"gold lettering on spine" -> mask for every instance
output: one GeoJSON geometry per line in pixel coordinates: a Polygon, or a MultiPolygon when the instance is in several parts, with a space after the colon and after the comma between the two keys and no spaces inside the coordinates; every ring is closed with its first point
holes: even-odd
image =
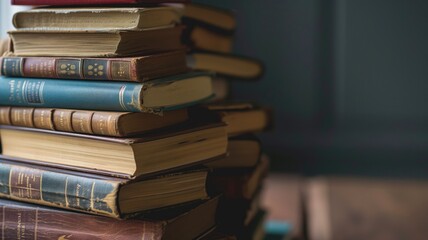
{"type": "Polygon", "coordinates": [[[94,194],[95,182],[94,180],[91,187],[91,191],[90,204],[90,209],[94,211],[96,211],[96,209],[94,207],[94,194]]]}
{"type": "Polygon", "coordinates": [[[68,194],[67,190],[68,186],[68,177],[66,177],[65,182],[65,188],[64,192],[66,205],[67,209],[69,207],[68,194]]]}

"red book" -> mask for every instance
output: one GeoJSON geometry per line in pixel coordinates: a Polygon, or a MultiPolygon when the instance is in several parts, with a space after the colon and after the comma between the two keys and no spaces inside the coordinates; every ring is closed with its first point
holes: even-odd
{"type": "Polygon", "coordinates": [[[59,5],[84,5],[107,4],[128,4],[147,3],[151,4],[158,3],[166,3],[166,2],[170,3],[174,2],[175,3],[181,3],[190,2],[190,0],[11,0],[13,6],[14,5],[54,5],[52,6],[59,5]]]}

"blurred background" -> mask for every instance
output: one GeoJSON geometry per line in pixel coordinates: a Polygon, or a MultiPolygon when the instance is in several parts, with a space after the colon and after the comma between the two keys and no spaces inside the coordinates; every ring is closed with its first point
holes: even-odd
{"type": "MultiPolygon", "coordinates": [[[[387,204],[393,209],[413,204],[416,210],[403,209],[390,215],[386,212],[379,213],[383,218],[375,222],[367,221],[355,212],[346,215],[353,216],[353,223],[381,225],[391,216],[397,220],[386,227],[391,235],[381,235],[380,239],[407,239],[394,230],[396,226],[401,226],[407,217],[413,220],[411,230],[427,223],[414,216],[425,212],[419,203],[428,199],[422,192],[427,186],[410,183],[401,185],[394,182],[400,180],[412,181],[424,179],[428,177],[428,73],[428,13],[428,1],[420,0],[281,0],[247,0],[243,1],[217,0],[193,0],[202,3],[235,10],[238,24],[235,40],[234,53],[257,57],[265,63],[266,73],[260,81],[250,82],[232,82],[232,96],[238,99],[250,99],[274,109],[275,125],[272,131],[260,135],[265,149],[271,159],[273,177],[269,178],[267,190],[270,194],[266,201],[277,206],[295,208],[298,213],[288,213],[274,212],[273,218],[292,218],[294,228],[308,216],[305,209],[302,214],[299,203],[303,202],[296,197],[300,192],[301,177],[314,176],[352,176],[367,179],[388,179],[388,184],[373,184],[364,180],[355,191],[340,196],[341,203],[353,200],[366,201],[360,196],[367,194],[380,201],[371,208],[387,204]],[[369,191],[361,186],[384,190],[384,195],[369,191]],[[392,196],[398,201],[392,202],[385,199],[392,196]],[[296,194],[286,196],[290,191],[296,194]]],[[[0,1],[0,36],[5,38],[13,11],[23,9],[16,7],[10,8],[8,1],[0,1]]],[[[334,187],[347,189],[347,184],[334,187]]],[[[307,231],[297,226],[299,232],[307,231]]]]}
{"type": "Polygon", "coordinates": [[[227,1],[223,0],[200,0],[194,2],[201,2],[236,10],[238,22],[235,52],[258,57],[265,62],[267,70],[263,80],[251,84],[236,82],[233,86],[233,93],[237,98],[250,99],[273,107],[275,114],[275,130],[263,135],[263,142],[272,159],[273,170],[311,175],[320,174],[343,174],[417,178],[427,176],[428,170],[428,110],[426,106],[428,85],[428,29],[424,27],[428,19],[428,2],[421,0],[307,0],[303,1],[287,0],[280,1],[266,0],[227,1]]]}

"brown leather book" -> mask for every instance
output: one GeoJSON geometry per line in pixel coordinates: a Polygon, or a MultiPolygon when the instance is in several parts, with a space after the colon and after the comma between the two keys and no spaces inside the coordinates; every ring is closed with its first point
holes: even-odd
{"type": "Polygon", "coordinates": [[[3,155],[35,161],[47,164],[58,164],[89,169],[93,169],[134,178],[141,175],[154,174],[159,172],[201,163],[225,155],[227,146],[227,137],[224,123],[191,123],[187,122],[182,124],[132,138],[126,138],[106,137],[90,135],[46,130],[42,129],[28,128],[0,125],[3,155]]]}
{"type": "Polygon", "coordinates": [[[84,169],[78,169],[70,170],[59,165],[51,167],[28,163],[13,159],[1,157],[0,162],[0,197],[26,202],[100,215],[116,218],[126,218],[137,213],[166,207],[187,202],[208,198],[205,185],[207,175],[207,171],[202,169],[195,169],[162,174],[155,176],[142,176],[137,179],[128,179],[115,176],[110,176],[90,173],[84,169]]]}
{"type": "Polygon", "coordinates": [[[2,234],[2,239],[26,239],[49,240],[55,239],[62,240],[138,240],[146,239],[157,240],[167,240],[178,239],[177,236],[181,239],[195,239],[211,228],[215,225],[215,215],[218,199],[218,197],[204,202],[186,205],[157,212],[145,216],[127,220],[120,220],[97,216],[76,213],[68,211],[59,211],[54,209],[0,199],[0,218],[4,220],[0,226],[2,234]]]}
{"type": "Polygon", "coordinates": [[[43,108],[11,107],[0,107],[0,125],[9,125],[58,131],[81,133],[93,135],[98,135],[120,137],[125,137],[134,136],[146,132],[166,127],[186,121],[188,117],[186,109],[176,110],[164,112],[162,116],[148,113],[116,112],[91,111],[67,109],[43,108]]]}
{"type": "Polygon", "coordinates": [[[172,52],[127,58],[76,58],[54,57],[3,57],[0,61],[0,69],[2,75],[12,77],[26,77],[43,78],[66,79],[99,80],[106,81],[106,80],[119,81],[142,82],[152,79],[187,72],[185,51],[174,51],[172,52]]]}
{"type": "Polygon", "coordinates": [[[17,56],[37,56],[60,57],[119,57],[144,55],[182,49],[183,47],[180,40],[182,29],[182,25],[177,27],[156,29],[140,31],[127,31],[105,30],[101,31],[55,30],[48,31],[42,30],[28,30],[24,29],[20,30],[10,31],[9,34],[12,40],[13,46],[11,54],[17,56]]]}

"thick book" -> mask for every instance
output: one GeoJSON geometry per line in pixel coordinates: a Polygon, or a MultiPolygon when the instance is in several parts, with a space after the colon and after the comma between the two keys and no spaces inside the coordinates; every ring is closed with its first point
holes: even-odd
{"type": "Polygon", "coordinates": [[[52,108],[80,109],[110,111],[139,112],[149,112],[153,113],[182,108],[195,104],[212,97],[212,77],[211,73],[197,72],[157,79],[144,83],[110,82],[75,80],[62,80],[27,78],[11,78],[0,76],[0,105],[7,106],[39,107],[52,108]]]}
{"type": "Polygon", "coordinates": [[[176,8],[162,6],[164,7],[155,7],[137,8],[123,7],[119,8],[105,7],[68,8],[38,8],[15,13],[13,17],[13,24],[16,29],[49,30],[118,30],[139,31],[152,28],[158,28],[172,26],[180,22],[181,13],[176,8]]]}
{"type": "Polygon", "coordinates": [[[0,59],[0,71],[1,75],[12,77],[49,78],[58,79],[105,80],[139,82],[144,82],[156,78],[164,77],[181,73],[188,71],[186,63],[185,51],[174,51],[172,52],[162,53],[136,57],[120,58],[81,58],[59,57],[4,57],[0,59]]]}
{"type": "Polygon", "coordinates": [[[111,4],[136,4],[145,3],[149,4],[168,3],[174,2],[179,3],[185,3],[191,1],[189,0],[12,0],[12,5],[35,5],[33,6],[42,5],[50,5],[54,6],[67,5],[82,5],[111,4]]]}
{"type": "Polygon", "coordinates": [[[191,124],[185,123],[179,126],[175,126],[151,133],[147,133],[135,138],[124,138],[106,137],[90,135],[11,126],[0,126],[2,150],[2,154],[9,157],[13,157],[46,165],[64,165],[72,168],[76,167],[99,172],[107,172],[117,176],[121,175],[126,178],[134,178],[142,175],[155,174],[166,171],[204,163],[224,156],[227,148],[227,137],[224,124],[220,123],[191,124]]]}
{"type": "Polygon", "coordinates": [[[194,50],[199,50],[215,52],[220,53],[231,53],[233,47],[234,37],[232,36],[220,34],[218,32],[207,29],[198,25],[191,25],[187,24],[185,30],[183,31],[183,35],[182,40],[185,45],[194,50]]]}
{"type": "Polygon", "coordinates": [[[56,209],[1,199],[0,202],[0,218],[4,220],[0,226],[2,234],[2,239],[26,239],[49,240],[55,239],[62,240],[140,240],[148,239],[155,240],[173,240],[180,236],[180,239],[195,239],[215,226],[215,215],[218,201],[218,197],[204,202],[186,205],[175,208],[167,209],[167,211],[153,212],[152,216],[142,217],[137,217],[133,219],[125,220],[121,220],[86,214],[82,214],[69,211],[61,211],[56,209]]]}
{"type": "Polygon", "coordinates": [[[224,35],[232,35],[236,28],[236,18],[234,12],[227,9],[216,7],[209,5],[197,3],[191,3],[185,5],[184,9],[183,18],[183,23],[187,26],[200,26],[208,30],[224,35]]]}
{"type": "Polygon", "coordinates": [[[205,164],[206,166],[214,169],[227,168],[250,168],[256,166],[259,161],[261,154],[261,144],[259,140],[255,136],[251,135],[239,135],[241,136],[233,137],[229,138],[228,143],[227,154],[225,158],[219,159],[205,164]]]}
{"type": "Polygon", "coordinates": [[[70,109],[39,108],[17,107],[0,107],[0,125],[9,125],[58,131],[72,132],[96,135],[122,137],[127,137],[141,134],[145,132],[151,131],[181,123],[188,119],[187,109],[183,109],[164,112],[162,116],[154,114],[146,113],[116,112],[90,111],[70,109]]]}
{"type": "Polygon", "coordinates": [[[55,168],[43,167],[33,164],[25,164],[10,161],[0,158],[0,197],[26,202],[84,212],[116,218],[123,218],[141,212],[208,198],[205,188],[207,170],[198,170],[178,172],[149,178],[129,179],[91,174],[78,171],[69,171],[62,168],[55,168]]]}
{"type": "Polygon", "coordinates": [[[149,30],[139,31],[96,30],[26,30],[26,29],[10,31],[9,35],[12,40],[13,45],[11,55],[22,57],[23,56],[72,57],[108,57],[133,56],[150,54],[183,49],[180,39],[183,27],[179,26],[166,28],[157,28],[149,30]]]}
{"type": "Polygon", "coordinates": [[[259,60],[245,56],[241,56],[227,53],[223,53],[207,51],[197,51],[187,54],[187,64],[189,68],[197,70],[214,71],[220,76],[233,79],[244,80],[256,80],[261,78],[264,72],[264,68],[263,63],[259,60]]]}
{"type": "Polygon", "coordinates": [[[222,121],[228,125],[227,130],[229,136],[235,136],[240,134],[249,133],[259,132],[268,129],[272,124],[271,110],[258,106],[249,102],[240,102],[226,101],[224,102],[210,103],[203,106],[208,109],[218,114],[222,121]]]}

